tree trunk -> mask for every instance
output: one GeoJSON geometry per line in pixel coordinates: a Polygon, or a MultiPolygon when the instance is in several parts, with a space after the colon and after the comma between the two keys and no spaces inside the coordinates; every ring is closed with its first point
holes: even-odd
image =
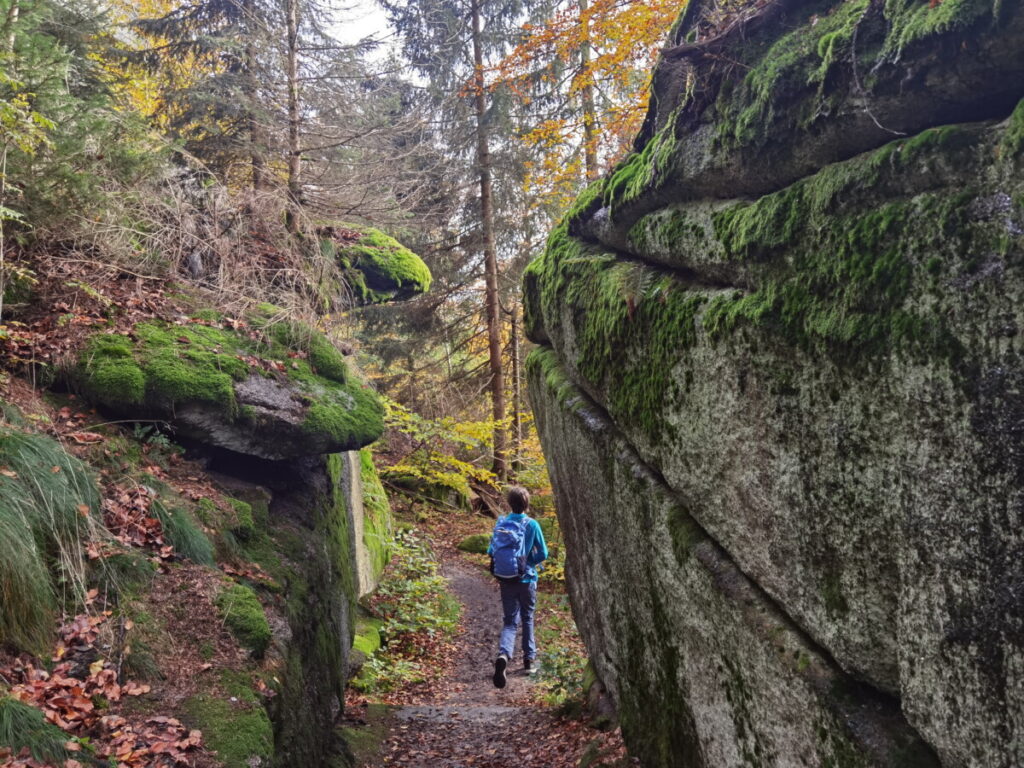
{"type": "Polygon", "coordinates": [[[494,457],[493,470],[500,481],[505,481],[507,474],[506,443],[507,439],[504,423],[506,409],[501,344],[501,331],[498,294],[498,268],[493,225],[491,161],[485,120],[486,104],[485,98],[480,0],[472,0],[472,35],[474,62],[475,111],[477,134],[477,161],[480,183],[481,224],[484,243],[485,273],[485,306],[487,322],[490,365],[490,386],[494,424],[494,457]]]}
{"type": "Polygon", "coordinates": [[[522,404],[520,344],[519,304],[514,303],[511,312],[511,332],[510,336],[512,372],[512,394],[513,398],[512,409],[511,479],[514,483],[522,467],[521,455],[522,449],[522,425],[521,414],[523,409],[522,404]]]}
{"type": "Polygon", "coordinates": [[[599,174],[597,152],[597,120],[594,95],[593,76],[591,70],[591,49],[589,33],[588,0],[579,0],[579,5],[582,34],[582,41],[580,51],[580,64],[584,82],[582,90],[584,141],[585,174],[588,181],[596,179],[599,174]]]}
{"type": "Polygon", "coordinates": [[[262,134],[257,112],[258,94],[258,86],[256,68],[256,59],[253,42],[248,42],[245,48],[245,95],[248,102],[245,106],[248,116],[248,134],[251,163],[252,179],[252,189],[257,196],[266,189],[266,170],[262,134]]]}
{"type": "Polygon", "coordinates": [[[288,148],[287,183],[288,205],[286,215],[286,224],[288,231],[294,234],[298,232],[301,195],[300,163],[301,155],[299,140],[300,117],[299,112],[298,55],[298,0],[286,0],[287,30],[287,48],[286,63],[288,126],[288,148]]]}
{"type": "MultiPolygon", "coordinates": [[[[13,57],[15,45],[16,33],[16,29],[20,13],[20,0],[12,0],[8,9],[4,25],[5,41],[5,52],[8,57],[13,57]]],[[[5,64],[8,68],[9,74],[13,74],[13,60],[10,60],[5,64]]]]}

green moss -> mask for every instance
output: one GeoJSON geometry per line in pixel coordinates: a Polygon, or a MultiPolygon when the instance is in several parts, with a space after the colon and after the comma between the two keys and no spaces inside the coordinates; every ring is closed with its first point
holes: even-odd
{"type": "Polygon", "coordinates": [[[829,569],[822,575],[821,594],[827,612],[831,618],[841,618],[849,612],[849,606],[842,589],[841,572],[835,569],[829,569]]]}
{"type": "Polygon", "coordinates": [[[1020,155],[1024,149],[1024,98],[1018,104],[1008,121],[1006,133],[1001,144],[1001,151],[1011,157],[1020,155]]]}
{"type": "Polygon", "coordinates": [[[457,548],[462,551],[477,554],[486,554],[490,544],[490,535],[485,533],[473,534],[464,538],[458,543],[457,548]]]}
{"type": "Polygon", "coordinates": [[[254,591],[247,586],[240,584],[233,584],[220,593],[216,599],[216,603],[221,612],[226,624],[241,644],[252,651],[255,657],[261,658],[270,642],[272,635],[263,607],[254,591]]]}
{"type": "Polygon", "coordinates": [[[392,533],[392,517],[390,505],[373,462],[372,453],[369,448],[362,448],[359,454],[364,510],[364,526],[363,543],[368,553],[374,582],[379,579],[390,557],[390,544],[392,533]]]}
{"type": "Polygon", "coordinates": [[[253,514],[252,506],[246,502],[238,499],[228,498],[228,502],[232,508],[234,515],[234,520],[231,525],[231,531],[237,538],[243,542],[251,541],[257,534],[258,530],[253,514]]]}
{"type": "Polygon", "coordinates": [[[420,258],[393,238],[374,228],[368,227],[345,227],[359,232],[359,240],[336,249],[336,255],[349,276],[354,272],[359,276],[351,286],[359,299],[369,303],[405,298],[429,291],[432,279],[429,269],[420,258]]]}
{"type": "Polygon", "coordinates": [[[886,0],[885,15],[891,25],[883,51],[883,55],[897,55],[907,47],[932,36],[950,33],[968,33],[987,23],[991,23],[998,16],[999,0],[944,0],[940,3],[933,3],[928,0],[886,0]]]}
{"type": "Polygon", "coordinates": [[[382,646],[381,629],[383,625],[382,620],[363,616],[356,623],[356,633],[353,642],[353,648],[363,653],[366,658],[371,657],[382,646]]]}
{"type": "Polygon", "coordinates": [[[611,174],[602,188],[603,201],[610,209],[613,220],[618,209],[641,196],[645,191],[654,188],[667,179],[670,173],[670,165],[677,142],[675,135],[676,120],[680,110],[671,115],[666,124],[644,147],[640,153],[633,153],[622,161],[611,174]]]}
{"type": "Polygon", "coordinates": [[[380,765],[384,763],[382,752],[388,736],[393,707],[381,704],[369,704],[360,715],[365,724],[358,726],[347,726],[341,729],[341,735],[355,757],[355,764],[361,766],[380,765]]]}
{"type": "Polygon", "coordinates": [[[43,711],[10,697],[0,695],[0,747],[10,748],[15,756],[25,747],[36,760],[61,765],[73,754],[65,747],[70,738],[61,730],[45,720],[43,711]]]}
{"type": "Polygon", "coordinates": [[[696,316],[707,297],[692,291],[672,275],[641,264],[617,260],[613,255],[599,251],[569,237],[563,224],[552,233],[544,257],[529,266],[539,278],[543,316],[558,317],[562,305],[575,307],[575,340],[578,350],[578,371],[590,384],[609,392],[608,408],[618,417],[640,424],[655,440],[667,428],[659,414],[665,402],[677,396],[678,382],[672,370],[684,350],[696,340],[696,316]],[[624,350],[643,347],[644,355],[631,357],[628,367],[623,365],[624,350]]]}
{"type": "Polygon", "coordinates": [[[266,712],[248,689],[248,694],[240,698],[241,688],[233,687],[231,695],[235,698],[235,702],[210,694],[204,694],[187,700],[183,705],[188,725],[202,731],[205,746],[216,753],[216,758],[224,768],[247,768],[255,764],[266,764],[273,756],[273,728],[266,712]]]}
{"type": "Polygon", "coordinates": [[[365,386],[361,388],[351,388],[334,392],[335,397],[316,402],[309,407],[302,426],[308,432],[320,435],[327,435],[339,444],[354,447],[370,444],[383,433],[383,407],[373,391],[365,386]]]}
{"type": "Polygon", "coordinates": [[[133,343],[128,337],[120,335],[109,335],[103,334],[93,338],[86,347],[81,364],[87,370],[91,390],[95,392],[99,402],[129,406],[141,404],[145,397],[145,375],[132,355],[133,343]]]}
{"type": "Polygon", "coordinates": [[[837,61],[846,56],[855,26],[864,13],[869,0],[852,0],[840,4],[830,13],[817,17],[814,27],[802,26],[775,41],[750,67],[740,87],[723,97],[720,137],[727,142],[763,144],[770,136],[771,125],[775,122],[777,102],[782,94],[806,91],[810,85],[818,89],[820,96],[797,105],[787,104],[786,110],[797,110],[796,120],[805,124],[812,122],[821,107],[821,88],[831,68],[837,61]]]}
{"type": "Polygon", "coordinates": [[[340,447],[354,448],[372,442],[383,432],[383,411],[376,394],[351,373],[343,356],[321,332],[298,323],[271,323],[270,315],[255,313],[251,319],[253,326],[264,333],[261,340],[220,328],[197,325],[184,327],[151,321],[139,324],[134,330],[134,339],[125,335],[98,334],[88,342],[78,364],[76,378],[85,394],[96,402],[116,408],[138,409],[143,406],[171,412],[179,404],[196,402],[215,406],[231,421],[253,421],[253,412],[241,413],[235,400],[234,383],[253,375],[270,375],[263,366],[250,364],[258,358],[279,363],[281,372],[272,374],[286,376],[312,405],[307,411],[303,426],[307,431],[330,439],[340,447]]]}
{"type": "Polygon", "coordinates": [[[326,467],[332,493],[325,501],[324,513],[318,523],[317,532],[327,544],[332,568],[338,579],[338,585],[349,603],[348,616],[354,616],[356,601],[358,597],[355,571],[351,559],[353,552],[347,502],[342,475],[345,466],[341,454],[331,454],[326,459],[326,467]]]}
{"type": "Polygon", "coordinates": [[[671,514],[668,524],[672,539],[673,549],[677,560],[681,565],[688,560],[695,546],[701,542],[707,539],[707,535],[690,515],[682,509],[676,508],[671,514]]]}
{"type": "Polygon", "coordinates": [[[526,370],[531,377],[537,375],[555,396],[557,402],[564,406],[570,397],[575,396],[576,389],[565,374],[554,351],[548,347],[539,346],[531,350],[526,360],[526,370]]]}
{"type": "MultiPolygon", "coordinates": [[[[350,382],[352,377],[344,357],[334,345],[319,331],[299,323],[281,322],[270,326],[277,341],[286,348],[306,351],[313,374],[343,384],[350,382]]],[[[301,367],[291,370],[301,372],[301,367]]]]}

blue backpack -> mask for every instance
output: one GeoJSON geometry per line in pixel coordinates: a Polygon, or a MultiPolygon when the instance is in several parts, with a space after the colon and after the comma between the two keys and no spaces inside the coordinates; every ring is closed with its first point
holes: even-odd
{"type": "Polygon", "coordinates": [[[524,546],[527,528],[531,519],[525,515],[522,520],[517,522],[505,517],[498,521],[493,532],[491,542],[492,566],[491,573],[499,579],[512,580],[522,579],[527,574],[527,560],[524,546]]]}

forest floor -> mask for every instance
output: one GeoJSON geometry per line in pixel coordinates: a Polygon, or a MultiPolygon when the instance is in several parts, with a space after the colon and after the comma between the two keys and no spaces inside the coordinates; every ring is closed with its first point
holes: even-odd
{"type": "Polygon", "coordinates": [[[571,619],[559,590],[542,590],[537,611],[538,637],[542,674],[530,676],[523,670],[518,636],[516,658],[509,663],[506,688],[497,689],[492,682],[501,614],[497,584],[487,572],[480,557],[462,554],[453,545],[464,526],[428,530],[451,590],[463,607],[462,622],[443,675],[427,688],[418,688],[398,706],[386,706],[366,700],[350,703],[348,736],[361,729],[364,737],[351,739],[359,768],[505,768],[522,764],[542,768],[564,768],[637,765],[626,757],[619,730],[600,732],[589,725],[589,718],[576,707],[574,715],[542,701],[544,645],[557,643],[571,619]]]}

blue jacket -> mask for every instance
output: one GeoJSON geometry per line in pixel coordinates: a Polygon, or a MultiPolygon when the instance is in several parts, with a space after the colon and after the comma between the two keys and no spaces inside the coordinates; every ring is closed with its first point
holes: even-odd
{"type": "MultiPolygon", "coordinates": [[[[524,540],[524,548],[527,558],[527,573],[521,581],[525,583],[537,581],[538,577],[535,566],[547,559],[549,554],[542,530],[538,522],[531,518],[526,528],[524,540]]],[[[519,522],[526,516],[522,513],[512,513],[506,517],[513,522],[519,522]]],[[[488,555],[492,554],[492,544],[488,548],[488,555]]]]}

